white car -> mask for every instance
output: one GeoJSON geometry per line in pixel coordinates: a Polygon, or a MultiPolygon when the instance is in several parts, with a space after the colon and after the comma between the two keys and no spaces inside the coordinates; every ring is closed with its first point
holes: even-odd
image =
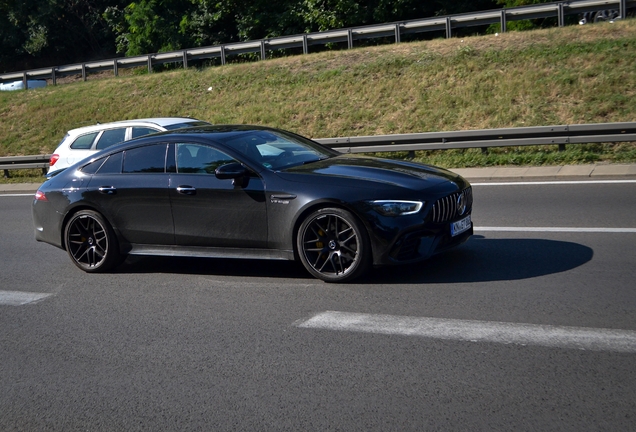
{"type": "Polygon", "coordinates": [[[90,156],[98,151],[118,143],[149,134],[182,128],[209,125],[209,123],[196,119],[181,117],[169,117],[167,118],[150,118],[106,123],[83,127],[68,131],[50,158],[48,174],[66,168],[90,156]]]}

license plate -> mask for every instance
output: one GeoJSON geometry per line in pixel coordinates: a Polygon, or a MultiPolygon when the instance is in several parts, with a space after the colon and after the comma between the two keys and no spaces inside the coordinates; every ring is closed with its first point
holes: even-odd
{"type": "Polygon", "coordinates": [[[469,229],[472,226],[471,221],[471,217],[469,214],[467,217],[459,221],[455,222],[451,224],[451,235],[454,236],[458,235],[464,232],[469,229]]]}

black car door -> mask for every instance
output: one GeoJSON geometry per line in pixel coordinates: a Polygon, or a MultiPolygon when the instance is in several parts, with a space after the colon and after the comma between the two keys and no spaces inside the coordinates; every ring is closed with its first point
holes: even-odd
{"type": "Polygon", "coordinates": [[[131,243],[141,244],[174,245],[174,229],[170,201],[168,194],[169,176],[165,169],[165,163],[168,145],[164,143],[137,147],[110,155],[91,178],[87,188],[86,199],[93,202],[125,240],[131,243]]]}
{"type": "Polygon", "coordinates": [[[184,246],[240,247],[253,248],[267,248],[267,217],[264,184],[261,178],[254,174],[244,181],[234,181],[230,179],[218,179],[215,175],[216,168],[229,163],[239,162],[218,149],[208,145],[196,143],[176,143],[174,147],[176,154],[176,173],[171,174],[169,187],[175,231],[176,244],[184,246]]]}

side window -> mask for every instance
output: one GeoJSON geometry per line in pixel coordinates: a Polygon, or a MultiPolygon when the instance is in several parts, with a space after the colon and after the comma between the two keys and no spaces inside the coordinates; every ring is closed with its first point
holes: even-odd
{"type": "Polygon", "coordinates": [[[132,130],[132,139],[142,136],[150,134],[159,132],[159,130],[148,127],[133,127],[132,130]]]}
{"type": "Polygon", "coordinates": [[[165,172],[166,152],[167,148],[167,144],[158,144],[130,149],[125,151],[124,157],[123,172],[126,173],[161,173],[165,172]]]}
{"type": "Polygon", "coordinates": [[[229,163],[236,162],[233,158],[220,151],[208,146],[197,144],[182,143],[184,144],[177,144],[177,173],[184,173],[213,174],[218,167],[229,163]]]}
{"type": "MultiPolygon", "coordinates": [[[[122,166],[123,152],[119,152],[109,156],[103,163],[96,174],[120,174],[122,170],[122,166]]],[[[99,161],[93,162],[95,163],[99,161]]]]}
{"type": "Polygon", "coordinates": [[[126,128],[120,128],[116,129],[104,130],[96,145],[96,149],[103,149],[111,146],[125,140],[125,136],[126,128]]]}
{"type": "Polygon", "coordinates": [[[75,149],[90,149],[96,136],[97,136],[98,132],[87,134],[80,136],[71,144],[70,148],[75,149]]]}
{"type": "Polygon", "coordinates": [[[103,157],[84,166],[80,168],[80,172],[81,171],[86,174],[95,174],[99,169],[107,158],[103,157]]]}

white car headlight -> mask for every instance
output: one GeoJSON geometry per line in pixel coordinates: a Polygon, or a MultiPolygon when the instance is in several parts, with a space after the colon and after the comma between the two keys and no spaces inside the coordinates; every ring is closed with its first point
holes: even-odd
{"type": "Polygon", "coordinates": [[[388,200],[376,200],[369,203],[375,211],[385,216],[397,216],[413,214],[419,212],[425,202],[416,201],[388,200]]]}

